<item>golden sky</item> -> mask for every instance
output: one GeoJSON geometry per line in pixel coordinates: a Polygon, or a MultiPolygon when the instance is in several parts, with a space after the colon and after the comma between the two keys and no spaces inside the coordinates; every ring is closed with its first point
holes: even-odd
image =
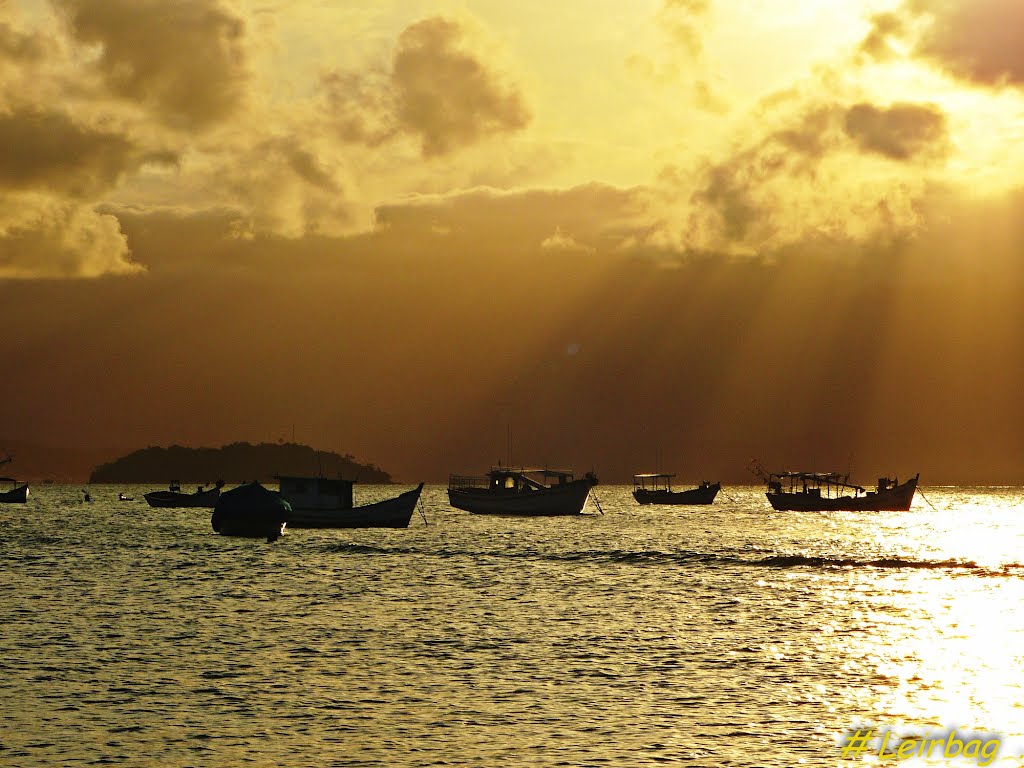
{"type": "Polygon", "coordinates": [[[9,0],[0,3],[0,303],[13,364],[0,386],[7,415],[0,436],[119,449],[174,442],[193,444],[291,437],[372,460],[408,480],[483,467],[503,455],[508,422],[524,460],[592,467],[618,480],[661,463],[694,479],[735,476],[752,454],[768,464],[922,473],[922,480],[1024,482],[1021,336],[1024,128],[1024,6],[1010,0],[893,0],[873,2],[727,0],[273,3],[263,0],[9,0]]]}

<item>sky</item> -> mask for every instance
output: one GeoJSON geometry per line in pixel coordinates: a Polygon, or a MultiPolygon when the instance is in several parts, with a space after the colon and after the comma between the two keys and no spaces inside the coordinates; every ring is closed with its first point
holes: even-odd
{"type": "Polygon", "coordinates": [[[655,468],[689,480],[755,481],[745,470],[752,457],[771,469],[850,470],[855,479],[921,473],[922,483],[1024,484],[1024,39],[1024,6],[1014,0],[727,0],[371,2],[240,0],[0,0],[0,310],[7,361],[0,382],[0,438],[91,451],[101,460],[144,446],[294,440],[376,463],[402,482],[439,481],[508,460],[590,470],[612,483],[655,468]]]}

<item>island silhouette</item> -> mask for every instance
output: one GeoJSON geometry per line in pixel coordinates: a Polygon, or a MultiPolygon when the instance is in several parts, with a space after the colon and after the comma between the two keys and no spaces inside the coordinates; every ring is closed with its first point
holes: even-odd
{"type": "Polygon", "coordinates": [[[254,445],[246,442],[238,442],[215,448],[207,447],[193,448],[175,445],[166,448],[153,446],[141,449],[96,467],[89,477],[89,483],[167,483],[173,481],[184,483],[210,483],[220,479],[229,484],[247,481],[273,482],[275,477],[281,475],[337,477],[372,484],[388,484],[393,482],[389,473],[373,464],[361,464],[352,455],[319,450],[295,443],[262,443],[254,445]]]}

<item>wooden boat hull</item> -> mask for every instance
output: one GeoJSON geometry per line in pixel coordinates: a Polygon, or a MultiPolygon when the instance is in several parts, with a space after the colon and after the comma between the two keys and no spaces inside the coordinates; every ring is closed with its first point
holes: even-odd
{"type": "Polygon", "coordinates": [[[151,507],[171,508],[213,508],[220,497],[220,488],[213,488],[206,491],[188,494],[171,491],[158,491],[144,494],[144,498],[151,507]]]}
{"type": "Polygon", "coordinates": [[[371,504],[341,509],[321,509],[296,507],[293,502],[292,510],[288,517],[288,527],[294,528],[405,528],[409,526],[423,488],[422,482],[418,487],[390,499],[371,504]]]}
{"type": "Polygon", "coordinates": [[[552,516],[577,515],[582,512],[594,483],[588,480],[576,480],[565,484],[553,486],[547,489],[505,493],[500,490],[477,488],[449,488],[448,493],[451,506],[475,514],[519,516],[552,516]]]}
{"type": "Polygon", "coordinates": [[[674,505],[708,505],[712,504],[721,488],[720,482],[704,487],[700,487],[683,491],[651,490],[638,489],[633,492],[635,500],[641,504],[674,505]]]}
{"type": "Polygon", "coordinates": [[[773,509],[780,511],[907,511],[911,507],[918,483],[918,476],[892,488],[879,492],[869,492],[861,496],[851,496],[823,497],[812,493],[796,492],[768,492],[766,496],[773,509]]]}
{"type": "Polygon", "coordinates": [[[26,503],[30,494],[29,485],[24,483],[6,491],[0,492],[0,503],[26,503]]]}

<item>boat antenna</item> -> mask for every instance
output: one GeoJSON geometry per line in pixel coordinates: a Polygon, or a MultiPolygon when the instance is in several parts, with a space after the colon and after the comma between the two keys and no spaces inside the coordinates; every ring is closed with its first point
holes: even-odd
{"type": "Polygon", "coordinates": [[[507,466],[510,467],[512,466],[512,432],[511,425],[510,422],[507,426],[507,466]]]}

